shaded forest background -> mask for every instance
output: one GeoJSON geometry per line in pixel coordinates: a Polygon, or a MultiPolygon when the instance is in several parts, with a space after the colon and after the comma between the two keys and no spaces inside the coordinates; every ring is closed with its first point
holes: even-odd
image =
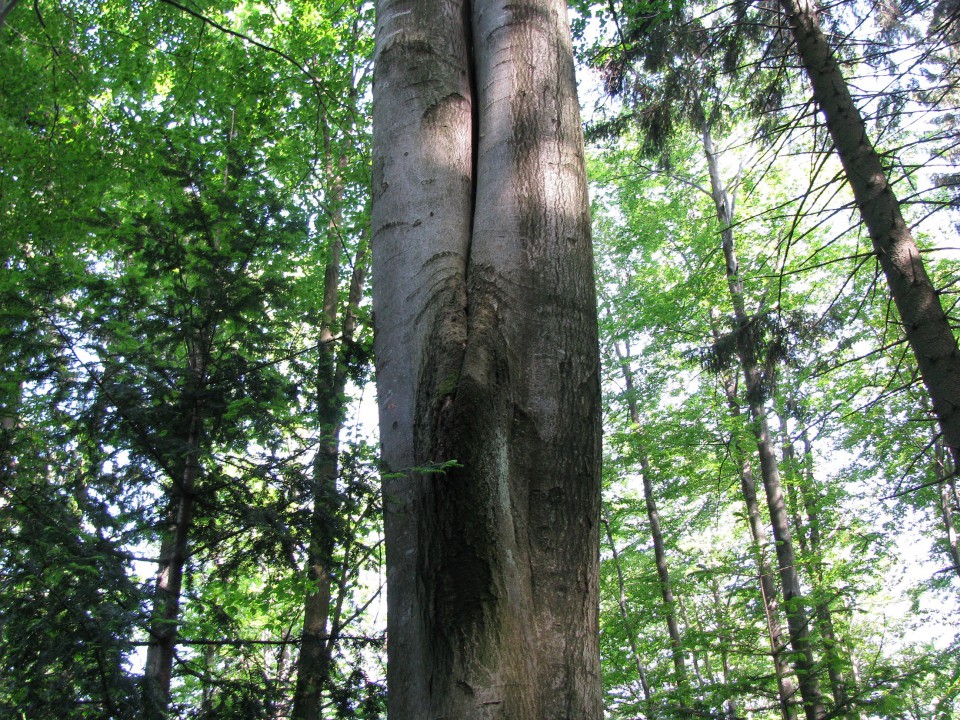
{"type": "MultiPolygon", "coordinates": [[[[350,2],[0,0],[0,362],[0,718],[385,717],[383,565],[367,288],[372,5],[350,2]]],[[[590,165],[605,380],[605,481],[601,551],[601,642],[609,718],[799,717],[801,691],[818,684],[826,717],[948,719],[960,712],[958,496],[954,461],[946,450],[871,244],[775,3],[691,4],[626,0],[573,6],[590,165]],[[789,578],[780,568],[752,422],[761,415],[768,428],[795,558],[789,578]]],[[[845,2],[822,6],[820,16],[955,332],[960,278],[958,132],[960,5],[953,1],[845,2]]]]}

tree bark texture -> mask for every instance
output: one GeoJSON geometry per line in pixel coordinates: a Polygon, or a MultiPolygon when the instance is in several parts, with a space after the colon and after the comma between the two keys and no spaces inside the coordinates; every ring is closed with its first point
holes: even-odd
{"type": "Polygon", "coordinates": [[[556,0],[478,1],[471,6],[460,0],[379,0],[374,83],[373,251],[375,344],[382,451],[387,471],[383,488],[387,548],[389,713],[393,720],[496,718],[601,718],[597,606],[600,434],[599,360],[589,218],[579,116],[565,3],[556,0]]]}
{"type": "Polygon", "coordinates": [[[770,434],[764,401],[763,377],[756,355],[752,317],[747,314],[732,227],[735,200],[723,185],[709,127],[704,126],[702,137],[711,183],[711,190],[722,235],[722,244],[729,292],[734,311],[737,354],[744,378],[751,428],[756,441],[761,477],[765,492],[775,545],[791,648],[790,660],[796,671],[801,698],[807,720],[821,720],[826,714],[809,637],[809,625],[797,567],[791,531],[773,441],[770,434]]]}
{"type": "Polygon", "coordinates": [[[827,126],[898,310],[906,337],[916,357],[922,378],[931,398],[946,444],[956,460],[960,460],[960,351],[939,297],[928,276],[915,241],[901,214],[900,204],[890,185],[880,157],[868,137],[864,121],[852,98],[831,47],[821,28],[815,0],[780,0],[795,39],[797,52],[810,80],[814,98],[825,118],[827,126]]]}

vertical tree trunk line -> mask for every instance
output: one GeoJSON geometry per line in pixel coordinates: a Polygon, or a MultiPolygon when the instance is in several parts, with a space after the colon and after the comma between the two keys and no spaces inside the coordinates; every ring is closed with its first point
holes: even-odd
{"type": "Polygon", "coordinates": [[[958,546],[958,534],[955,514],[960,498],[957,493],[955,463],[945,450],[942,442],[936,440],[935,447],[936,476],[940,479],[939,498],[939,510],[944,533],[944,538],[948,555],[953,564],[951,569],[960,577],[960,546],[958,546]]]}
{"type": "Polygon", "coordinates": [[[150,643],[147,648],[143,677],[145,717],[154,720],[166,719],[170,696],[173,664],[176,650],[182,588],[185,568],[188,557],[188,545],[193,523],[196,487],[199,474],[199,455],[202,418],[200,408],[195,406],[191,412],[184,447],[184,465],[182,476],[174,481],[170,493],[169,525],[162,536],[150,624],[150,643]]]}
{"type": "Polygon", "coordinates": [[[785,611],[790,635],[791,659],[797,674],[800,693],[807,720],[821,720],[826,714],[809,637],[809,625],[797,568],[790,526],[776,456],[765,409],[762,373],[755,356],[752,320],[746,312],[738,260],[736,256],[732,226],[734,211],[734,197],[726,191],[721,178],[709,126],[703,125],[702,138],[711,184],[711,191],[721,232],[728,287],[734,314],[737,353],[744,378],[751,426],[756,442],[761,474],[774,538],[785,611]]]}
{"type": "MultiPolygon", "coordinates": [[[[759,587],[764,608],[767,630],[778,689],[779,706],[783,720],[795,720],[797,714],[795,697],[796,689],[791,678],[791,669],[785,657],[787,646],[781,622],[778,595],[772,569],[767,559],[766,550],[768,543],[767,533],[761,516],[756,487],[751,464],[745,453],[739,446],[738,440],[734,438],[736,461],[738,465],[741,492],[744,502],[751,534],[753,552],[757,566],[759,587]]],[[[737,423],[742,415],[734,379],[726,375],[723,380],[724,391],[731,416],[737,423]]],[[[715,328],[715,337],[718,332],[715,328]]]]}
{"type": "Polygon", "coordinates": [[[321,432],[313,465],[313,503],[310,522],[310,536],[306,564],[308,590],[306,594],[292,716],[296,720],[320,720],[323,690],[327,682],[336,637],[329,625],[332,592],[333,556],[339,532],[335,526],[340,500],[337,484],[339,476],[340,435],[346,415],[345,394],[347,375],[345,356],[355,330],[357,308],[362,298],[366,258],[362,240],[356,254],[346,306],[341,309],[340,292],[341,257],[343,253],[342,227],[343,179],[347,158],[342,156],[336,167],[330,158],[331,152],[329,136],[325,135],[326,168],[329,177],[333,178],[329,192],[331,215],[327,229],[328,249],[324,275],[324,286],[316,390],[318,422],[321,432]]]}
{"type": "Polygon", "coordinates": [[[601,716],[597,591],[599,552],[599,362],[589,212],[566,4],[557,0],[525,0],[508,4],[484,0],[379,0],[375,49],[372,230],[375,345],[383,461],[388,470],[383,487],[387,551],[389,712],[392,720],[537,718],[598,720],[601,716]]]}
{"type": "MultiPolygon", "coordinates": [[[[651,477],[652,471],[645,449],[640,448],[641,478],[651,537],[654,548],[655,562],[665,618],[668,630],[676,685],[680,693],[681,713],[690,692],[689,682],[677,614],[677,609],[667,562],[665,546],[651,477]]],[[[619,347],[615,347],[624,378],[628,410],[631,421],[636,428],[641,428],[641,419],[634,392],[634,380],[628,357],[624,356],[619,347]]]]}
{"type": "Polygon", "coordinates": [[[669,637],[677,687],[681,694],[681,705],[685,703],[684,697],[689,693],[688,678],[676,609],[677,604],[673,591],[668,568],[664,541],[651,478],[651,469],[645,453],[641,449],[641,477],[651,536],[654,547],[655,561],[663,606],[669,637]]]}
{"type": "Polygon", "coordinates": [[[834,713],[851,720],[856,716],[851,704],[847,680],[843,669],[850,664],[836,635],[831,604],[833,589],[828,583],[825,574],[817,493],[814,483],[812,445],[805,428],[802,432],[803,450],[803,462],[799,463],[786,417],[780,416],[783,464],[794,477],[796,487],[791,493],[791,503],[795,503],[798,495],[805,512],[806,524],[798,516],[794,522],[801,540],[801,550],[809,565],[808,577],[811,582],[816,600],[814,604],[814,615],[821,640],[824,661],[826,665],[834,702],[834,713]],[[804,469],[800,473],[798,465],[804,469]]]}
{"type": "Polygon", "coordinates": [[[946,444],[956,461],[960,461],[960,355],[956,339],[937,292],[929,278],[915,241],[902,216],[899,201],[890,185],[880,157],[867,135],[865,123],[852,98],[833,51],[822,30],[815,0],[779,0],[788,21],[795,41],[796,51],[811,83],[813,97],[820,109],[860,211],[900,316],[906,337],[916,357],[921,376],[930,396],[946,444]]]}

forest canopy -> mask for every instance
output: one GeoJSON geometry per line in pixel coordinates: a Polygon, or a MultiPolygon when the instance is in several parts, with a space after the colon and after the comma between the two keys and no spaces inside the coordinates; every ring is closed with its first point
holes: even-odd
{"type": "MultiPolygon", "coordinates": [[[[397,468],[385,468],[377,441],[370,278],[372,178],[379,172],[371,145],[375,8],[368,2],[195,0],[0,0],[0,694],[0,718],[382,718],[387,716],[384,509],[397,468]]],[[[960,715],[959,377],[956,373],[960,255],[960,136],[958,132],[960,6],[953,0],[685,3],[678,0],[578,0],[570,6],[589,183],[601,362],[603,461],[599,533],[599,633],[605,718],[900,718],[943,720],[960,715]],[[861,123],[853,148],[870,147],[872,182],[867,184],[831,105],[861,123]],[[824,90],[842,82],[854,113],[824,90]]],[[[456,482],[464,458],[413,468],[430,482],[456,482]]]]}

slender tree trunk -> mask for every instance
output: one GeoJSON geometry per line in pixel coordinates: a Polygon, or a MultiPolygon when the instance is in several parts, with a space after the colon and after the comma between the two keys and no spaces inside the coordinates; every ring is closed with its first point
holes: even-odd
{"type": "MultiPolygon", "coordinates": [[[[691,653],[690,662],[696,682],[696,686],[700,691],[707,685],[713,683],[713,674],[710,659],[710,655],[708,649],[703,649],[701,653],[691,653]]],[[[695,629],[701,636],[705,634],[704,626],[701,618],[695,606],[692,612],[692,621],[686,604],[681,596],[676,601],[677,615],[682,620],[685,627],[695,629]]],[[[684,712],[686,708],[682,698],[681,701],[681,715],[688,716],[692,713],[684,712]]]]}
{"type": "MultiPolygon", "coordinates": [[[[772,569],[767,557],[768,536],[761,514],[752,467],[745,450],[741,448],[739,439],[734,437],[735,458],[738,464],[741,491],[750,529],[754,555],[758,570],[758,582],[765,613],[765,617],[778,691],[779,706],[783,720],[795,720],[797,715],[796,708],[796,687],[791,677],[792,671],[785,654],[787,646],[781,622],[779,596],[772,569]]],[[[726,375],[723,379],[724,391],[732,418],[738,423],[741,416],[741,407],[738,399],[735,378],[726,375]]],[[[719,339],[719,330],[714,326],[714,339],[719,339]]]]}
{"type": "Polygon", "coordinates": [[[789,629],[793,663],[797,673],[800,692],[807,720],[819,720],[826,716],[809,639],[808,617],[804,607],[805,601],[800,584],[790,528],[775,455],[763,407],[751,406],[751,415],[760,456],[761,472],[775,541],[786,615],[789,629]]]}
{"type": "Polygon", "coordinates": [[[0,31],[3,27],[7,17],[17,4],[19,0],[0,0],[0,31]]]}
{"type": "Polygon", "coordinates": [[[188,542],[192,527],[196,484],[199,472],[199,457],[201,426],[201,412],[195,407],[191,414],[185,445],[184,467],[180,481],[176,482],[170,494],[169,524],[162,536],[150,627],[150,641],[146,654],[143,683],[144,689],[145,718],[166,718],[170,695],[173,664],[177,642],[181,595],[185,567],[188,556],[188,542]]]}
{"type": "Polygon", "coordinates": [[[676,602],[672,588],[667,564],[665,546],[651,480],[651,471],[646,454],[641,451],[641,473],[646,507],[654,549],[655,560],[669,637],[677,687],[681,693],[681,700],[689,692],[687,672],[676,609],[676,602]]]}
{"type": "MultiPolygon", "coordinates": [[[[741,489],[751,534],[753,551],[758,570],[758,578],[778,690],[778,697],[783,720],[796,720],[795,686],[791,678],[791,670],[784,655],[786,647],[781,622],[777,588],[766,552],[768,541],[767,534],[758,503],[755,480],[752,473],[752,466],[736,435],[733,439],[735,459],[738,465],[741,489]]],[[[736,424],[740,422],[741,408],[737,395],[736,380],[726,373],[723,379],[724,391],[730,413],[736,424]]],[[[713,330],[715,341],[719,340],[720,332],[714,323],[713,330]]]]}
{"type": "Polygon", "coordinates": [[[821,28],[815,0],[780,0],[795,39],[797,52],[811,82],[813,97],[823,114],[832,139],[900,315],[906,337],[917,359],[921,375],[928,391],[947,446],[956,460],[960,460],[960,354],[957,343],[936,291],[928,277],[916,243],[901,214],[900,204],[889,183],[879,155],[868,137],[864,121],[852,98],[831,47],[821,28]]]}
{"type": "MultiPolygon", "coordinates": [[[[654,550],[655,561],[671,649],[676,684],[681,696],[681,706],[685,703],[684,698],[689,695],[689,685],[676,609],[676,604],[668,569],[665,546],[651,478],[652,472],[646,452],[641,448],[640,453],[641,475],[645,502],[654,550]]],[[[619,347],[615,347],[624,378],[628,409],[633,426],[638,428],[642,425],[639,410],[635,397],[633,372],[629,364],[629,358],[624,356],[619,347]]]]}
{"type": "Polygon", "coordinates": [[[936,472],[941,481],[939,497],[940,512],[948,554],[953,564],[952,570],[960,577],[960,547],[958,547],[958,536],[956,520],[954,515],[958,500],[956,485],[956,473],[953,459],[947,456],[942,442],[938,441],[935,446],[936,462],[936,472]]]}
{"type": "Polygon", "coordinates": [[[801,498],[807,520],[805,533],[803,523],[796,519],[795,524],[801,537],[808,536],[810,545],[804,548],[804,553],[808,558],[810,570],[809,574],[816,599],[814,612],[834,701],[833,715],[850,718],[855,716],[851,706],[848,685],[843,670],[848,661],[836,636],[830,599],[833,592],[825,576],[819,506],[819,500],[814,482],[812,446],[805,429],[802,434],[804,458],[802,465],[804,473],[799,472],[798,461],[785,416],[780,418],[784,465],[795,473],[797,489],[792,494],[801,498]]]}
{"type": "Polygon", "coordinates": [[[307,555],[307,591],[304,603],[304,619],[297,665],[297,676],[292,717],[296,720],[319,720],[324,686],[326,682],[330,657],[330,644],[327,630],[331,595],[331,571],[336,538],[336,521],[339,496],[337,487],[340,432],[343,424],[342,389],[335,386],[336,358],[334,347],[333,325],[336,321],[341,245],[339,238],[332,238],[325,275],[324,315],[321,333],[321,347],[317,370],[317,384],[318,424],[322,432],[313,465],[313,506],[310,522],[310,539],[307,555]]]}
{"type": "MultiPolygon", "coordinates": [[[[723,632],[727,626],[724,609],[721,597],[719,584],[716,573],[711,573],[710,580],[711,591],[714,603],[714,621],[720,641],[720,648],[724,686],[729,689],[731,685],[732,673],[730,660],[731,638],[723,632]]],[[[731,696],[726,699],[724,703],[725,714],[728,720],[735,720],[738,716],[738,708],[737,699],[731,696]]]]}
{"type": "Polygon", "coordinates": [[[379,0],[375,56],[372,235],[378,396],[385,477],[383,491],[387,548],[389,712],[392,720],[536,718],[595,720],[601,717],[597,603],[600,435],[599,361],[588,205],[566,4],[557,0],[524,0],[506,5],[488,0],[379,0]]]}
{"type": "MultiPolygon", "coordinates": [[[[778,695],[781,713],[784,720],[796,720],[796,688],[791,677],[791,669],[785,654],[787,646],[781,623],[778,595],[772,569],[766,555],[768,540],[766,530],[760,512],[755,480],[753,476],[751,463],[740,452],[740,471],[741,491],[747,512],[759,575],[759,582],[778,690],[778,695]]],[[[728,390],[728,402],[735,418],[741,414],[735,391],[731,397],[732,382],[728,390]]]]}
{"type": "Polygon", "coordinates": [[[713,198],[721,231],[728,287],[734,311],[737,352],[744,377],[752,430],[756,441],[761,473],[773,532],[792,651],[792,663],[797,673],[799,688],[807,720],[821,720],[826,715],[809,638],[808,621],[798,574],[791,532],[774,448],[763,403],[764,399],[763,378],[755,354],[753,323],[746,313],[741,275],[735,251],[732,224],[734,213],[734,198],[723,186],[709,127],[704,125],[702,139],[707,160],[713,198]]]}
{"type": "MultiPolygon", "coordinates": [[[[335,207],[328,230],[328,255],[325,268],[323,306],[317,374],[317,400],[318,424],[323,434],[318,446],[313,468],[313,504],[307,562],[308,590],[306,594],[292,716],[295,720],[320,720],[323,690],[327,682],[336,637],[329,630],[333,556],[337,538],[336,521],[340,498],[337,482],[339,475],[340,434],[345,416],[346,367],[344,358],[346,349],[353,340],[356,312],[363,293],[365,257],[362,240],[358,249],[346,307],[341,317],[339,341],[335,336],[340,306],[340,285],[341,257],[343,250],[340,206],[343,192],[342,179],[333,180],[330,196],[335,207]]],[[[343,172],[346,160],[344,155],[337,170],[328,162],[328,173],[343,172]]]]}
{"type": "Polygon", "coordinates": [[[651,698],[651,688],[647,679],[646,672],[639,651],[634,627],[627,604],[627,597],[622,567],[619,554],[608,521],[604,518],[603,523],[612,554],[613,560],[617,574],[618,586],[618,607],[628,635],[628,640],[635,663],[647,710],[647,718],[654,718],[656,714],[651,698]]]}

